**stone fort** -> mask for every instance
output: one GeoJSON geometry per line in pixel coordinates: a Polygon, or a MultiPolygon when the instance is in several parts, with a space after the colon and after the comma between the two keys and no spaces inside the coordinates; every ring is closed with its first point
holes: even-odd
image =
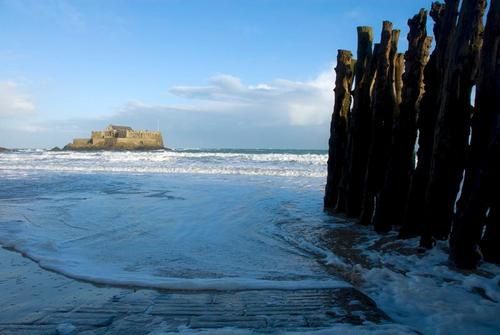
{"type": "Polygon", "coordinates": [[[91,131],[91,138],[77,138],[73,140],[73,142],[65,146],[65,149],[74,150],[94,150],[98,149],[109,150],[147,150],[164,149],[163,139],[160,131],[134,130],[128,126],[110,125],[101,131],[91,131]]]}

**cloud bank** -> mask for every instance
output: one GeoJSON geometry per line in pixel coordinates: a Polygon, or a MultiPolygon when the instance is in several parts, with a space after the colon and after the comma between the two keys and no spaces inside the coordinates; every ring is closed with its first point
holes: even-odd
{"type": "Polygon", "coordinates": [[[20,117],[28,115],[34,113],[36,108],[31,96],[21,91],[19,87],[15,82],[11,81],[4,81],[0,83],[0,116],[5,117],[20,117]]]}
{"type": "Polygon", "coordinates": [[[189,86],[179,85],[170,88],[169,92],[182,102],[176,105],[151,104],[140,101],[131,101],[124,105],[112,118],[118,122],[139,125],[145,128],[154,128],[159,121],[161,130],[165,133],[166,143],[174,147],[195,147],[206,148],[210,147],[257,148],[327,148],[328,133],[333,101],[332,87],[334,80],[330,72],[323,72],[310,81],[295,81],[283,79],[276,79],[270,82],[254,84],[245,84],[240,78],[225,74],[217,75],[209,79],[206,85],[189,86]]]}
{"type": "Polygon", "coordinates": [[[230,112],[236,114],[250,113],[260,118],[262,122],[269,121],[277,121],[294,126],[324,125],[329,120],[332,101],[332,80],[330,72],[324,72],[311,81],[294,81],[282,79],[277,79],[269,83],[262,83],[255,85],[244,85],[240,78],[224,74],[212,77],[207,86],[174,86],[168,91],[177,96],[194,101],[190,108],[197,108],[201,111],[218,112],[230,112]]]}
{"type": "Polygon", "coordinates": [[[165,142],[169,147],[212,148],[293,148],[316,149],[326,148],[333,101],[332,91],[334,79],[330,71],[321,73],[309,81],[297,81],[278,79],[263,83],[247,84],[239,78],[231,75],[223,74],[212,76],[205,85],[190,86],[176,85],[167,90],[175,103],[154,103],[137,100],[130,100],[107,116],[91,119],[80,116],[63,120],[50,121],[43,119],[43,112],[38,112],[38,117],[26,117],[36,109],[31,97],[22,93],[15,84],[9,82],[0,85],[0,102],[1,114],[12,120],[22,120],[15,115],[25,115],[23,122],[11,122],[7,130],[3,126],[2,135],[7,138],[0,138],[0,146],[41,146],[46,147],[61,146],[69,142],[74,137],[87,137],[92,129],[100,129],[111,123],[126,124],[138,129],[156,129],[158,124],[164,135],[165,142]],[[10,143],[11,139],[19,136],[19,132],[23,133],[23,142],[10,143]]]}

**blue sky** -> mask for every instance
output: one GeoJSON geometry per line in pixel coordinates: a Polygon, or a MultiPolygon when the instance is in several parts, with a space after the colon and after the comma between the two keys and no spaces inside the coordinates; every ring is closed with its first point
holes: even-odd
{"type": "Polygon", "coordinates": [[[363,1],[333,0],[274,1],[270,0],[234,1],[147,0],[137,1],[87,0],[83,1],[55,0],[5,0],[0,2],[0,147],[45,147],[62,146],[75,137],[87,137],[91,130],[103,128],[109,123],[126,124],[138,129],[155,129],[159,123],[167,144],[172,147],[326,148],[332,104],[333,70],[337,49],[349,49],[355,52],[357,25],[372,25],[378,41],[382,19],[390,20],[401,31],[400,50],[406,49],[407,19],[422,9],[430,6],[431,0],[367,0],[363,1]]]}

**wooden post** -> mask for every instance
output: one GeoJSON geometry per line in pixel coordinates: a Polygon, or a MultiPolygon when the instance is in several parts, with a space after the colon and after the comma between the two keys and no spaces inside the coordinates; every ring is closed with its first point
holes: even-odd
{"type": "Polygon", "coordinates": [[[477,84],[475,106],[472,125],[472,131],[470,151],[464,183],[450,240],[450,257],[457,266],[464,268],[475,268],[481,256],[477,253],[477,247],[481,244],[481,251],[486,260],[500,262],[500,216],[500,197],[498,196],[500,163],[500,146],[494,142],[500,139],[500,14],[500,0],[492,0],[484,33],[484,44],[481,51],[480,69],[477,84]],[[486,221],[486,228],[484,239],[480,243],[483,225],[486,221]]]}
{"type": "Polygon", "coordinates": [[[405,70],[403,78],[402,99],[395,125],[392,143],[391,156],[387,170],[384,186],[377,201],[377,206],[374,217],[374,227],[379,232],[387,232],[395,225],[401,225],[402,219],[410,182],[410,177],[414,169],[414,150],[417,132],[416,123],[420,100],[423,93],[423,82],[424,68],[427,62],[432,39],[426,35],[427,12],[423,9],[408,22],[410,29],[407,37],[410,49],[405,53],[405,70]]]}
{"type": "Polygon", "coordinates": [[[344,128],[340,131],[344,133],[343,140],[344,144],[342,148],[342,152],[340,153],[342,162],[340,168],[340,175],[337,188],[338,189],[337,200],[335,207],[333,211],[336,213],[344,213],[346,209],[346,203],[347,195],[348,191],[346,182],[347,178],[347,171],[346,162],[348,162],[351,154],[351,150],[349,147],[349,142],[351,117],[351,113],[350,108],[352,100],[352,85],[354,77],[357,60],[356,59],[352,59],[350,67],[350,74],[351,76],[349,84],[349,95],[350,93],[349,107],[347,108],[346,119],[346,123],[344,128]]]}
{"type": "Polygon", "coordinates": [[[465,163],[466,147],[467,149],[471,113],[470,98],[476,75],[482,41],[483,24],[482,19],[486,5],[486,0],[463,0],[455,34],[447,54],[448,61],[441,90],[441,97],[434,136],[433,151],[424,205],[424,216],[421,246],[427,248],[433,247],[434,239],[444,240],[448,238],[456,198],[459,188],[465,163]]]}
{"type": "MultiPolygon", "coordinates": [[[[500,264],[500,204],[497,198],[497,202],[493,204],[489,209],[489,213],[486,219],[485,232],[480,242],[480,248],[483,255],[485,261],[493,263],[500,264]]],[[[496,151],[491,151],[492,157],[500,157],[500,146],[497,146],[496,151]]],[[[495,184],[497,187],[500,185],[497,180],[495,184]]],[[[497,162],[497,172],[500,166],[497,162]]]]}
{"type": "Polygon", "coordinates": [[[382,29],[381,40],[378,54],[376,75],[372,97],[372,127],[370,152],[369,152],[363,201],[362,213],[360,219],[360,223],[366,225],[371,223],[375,202],[375,198],[382,186],[385,174],[385,169],[389,155],[394,107],[394,80],[391,75],[391,71],[394,67],[394,57],[391,62],[391,51],[393,42],[392,23],[384,20],[382,29]]]}
{"type": "Polygon", "coordinates": [[[417,153],[418,162],[411,178],[410,189],[407,200],[400,234],[400,238],[410,238],[420,235],[422,231],[423,214],[426,186],[428,182],[436,119],[439,107],[442,80],[447,62],[446,54],[455,29],[459,0],[448,0],[443,4],[434,1],[431,8],[430,15],[434,22],[433,29],[436,45],[424,70],[424,76],[425,92],[422,98],[417,122],[419,147],[417,153]]]}
{"type": "Polygon", "coordinates": [[[498,195],[498,189],[500,186],[500,176],[497,174],[500,169],[500,121],[498,118],[491,128],[496,128],[494,141],[486,147],[489,147],[482,162],[482,166],[475,182],[476,182],[467,195],[467,204],[462,207],[459,211],[454,222],[453,231],[450,240],[450,258],[459,268],[471,269],[475,268],[480,260],[480,256],[476,250],[479,244],[485,260],[491,262],[500,263],[500,201],[498,195]],[[486,225],[484,235],[481,239],[481,232],[484,224],[486,225]]]}
{"type": "Polygon", "coordinates": [[[333,210],[337,204],[338,194],[338,189],[344,162],[345,150],[347,143],[347,125],[351,101],[351,91],[353,75],[353,64],[352,53],[347,50],[338,50],[336,70],[335,93],[335,100],[330,129],[328,169],[328,173],[324,201],[324,208],[327,210],[333,210]]]}
{"type": "Polygon", "coordinates": [[[403,81],[403,77],[405,66],[405,58],[403,53],[398,53],[395,60],[395,78],[396,106],[399,106],[402,102],[403,81]]]}
{"type": "MultiPolygon", "coordinates": [[[[357,50],[357,60],[355,68],[355,88],[353,94],[353,105],[349,122],[348,145],[346,159],[342,176],[341,184],[346,193],[340,194],[339,204],[345,207],[345,212],[348,217],[356,217],[360,215],[361,201],[370,139],[371,123],[371,115],[370,106],[371,96],[370,91],[373,80],[373,76],[370,67],[372,62],[373,56],[372,46],[373,42],[373,32],[371,27],[361,26],[357,28],[358,43],[357,50]]],[[[337,210],[341,209],[338,204],[337,210]]]]}

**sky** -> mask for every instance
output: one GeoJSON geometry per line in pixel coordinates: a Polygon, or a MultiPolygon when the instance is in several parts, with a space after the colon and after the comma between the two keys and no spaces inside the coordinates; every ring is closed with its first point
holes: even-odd
{"type": "Polygon", "coordinates": [[[128,125],[136,129],[162,130],[166,146],[174,148],[272,148],[327,149],[330,121],[333,104],[334,67],[338,48],[356,52],[356,26],[365,25],[374,27],[375,41],[379,41],[382,20],[390,20],[401,33],[399,51],[406,50],[407,20],[422,8],[429,8],[432,0],[197,0],[0,0],[0,137],[0,147],[17,148],[41,148],[62,147],[76,137],[89,137],[91,130],[103,129],[110,123],[128,125]]]}

